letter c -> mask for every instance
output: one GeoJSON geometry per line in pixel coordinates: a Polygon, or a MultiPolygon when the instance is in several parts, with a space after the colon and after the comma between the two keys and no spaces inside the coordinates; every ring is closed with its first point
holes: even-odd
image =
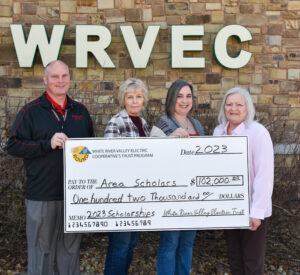
{"type": "Polygon", "coordinates": [[[237,69],[242,67],[246,65],[251,60],[252,53],[242,50],[239,53],[237,57],[232,57],[228,55],[227,48],[227,42],[230,36],[236,36],[239,40],[241,42],[252,40],[252,36],[249,30],[243,26],[237,25],[228,25],[221,29],[218,33],[215,38],[214,45],[214,53],[217,60],[221,65],[230,69],[237,69]]]}

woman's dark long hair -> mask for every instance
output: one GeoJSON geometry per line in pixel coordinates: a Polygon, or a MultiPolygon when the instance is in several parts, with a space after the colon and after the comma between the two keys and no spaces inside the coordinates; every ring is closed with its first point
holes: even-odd
{"type": "Polygon", "coordinates": [[[168,117],[169,117],[173,116],[175,109],[176,101],[180,90],[185,86],[189,86],[191,90],[193,99],[193,106],[189,113],[192,113],[194,109],[195,103],[194,98],[194,94],[192,85],[185,81],[186,80],[179,79],[172,83],[172,84],[168,90],[168,91],[166,99],[166,103],[165,110],[168,117]]]}

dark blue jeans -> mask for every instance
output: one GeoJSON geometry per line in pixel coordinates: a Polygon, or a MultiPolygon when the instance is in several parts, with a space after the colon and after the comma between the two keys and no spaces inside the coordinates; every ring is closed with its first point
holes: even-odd
{"type": "Polygon", "coordinates": [[[162,231],[160,234],[160,240],[158,252],[157,263],[157,275],[186,275],[190,274],[192,260],[193,246],[194,240],[196,235],[196,231],[195,230],[191,231],[162,231]]]}
{"type": "Polygon", "coordinates": [[[109,234],[109,245],[106,258],[105,269],[104,275],[127,275],[128,271],[133,255],[134,247],[136,246],[138,238],[138,232],[113,232],[109,234]]]}

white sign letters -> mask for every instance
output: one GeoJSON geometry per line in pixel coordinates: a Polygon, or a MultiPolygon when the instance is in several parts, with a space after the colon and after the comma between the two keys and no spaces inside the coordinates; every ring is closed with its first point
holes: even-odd
{"type": "Polygon", "coordinates": [[[108,55],[104,50],[110,45],[111,41],[111,35],[109,31],[106,27],[98,25],[77,25],[76,28],[76,67],[81,68],[88,68],[88,52],[91,52],[95,57],[102,67],[109,68],[115,68],[115,66],[108,55]],[[100,39],[97,41],[88,41],[88,36],[96,36],[100,39]]]}
{"type": "Polygon", "coordinates": [[[10,26],[15,48],[20,67],[31,67],[33,66],[37,48],[38,46],[44,67],[50,62],[54,60],[58,59],[62,41],[64,34],[66,26],[64,25],[54,25],[53,28],[51,38],[49,43],[48,38],[44,25],[32,25],[31,29],[26,42],[25,33],[22,25],[18,24],[12,24],[10,26]]]}
{"type": "MultiPolygon", "coordinates": [[[[54,25],[50,40],[48,40],[47,34],[44,25],[31,25],[27,41],[21,24],[11,24],[10,27],[20,67],[32,67],[38,47],[44,67],[51,61],[58,59],[66,27],[65,25],[54,25]]],[[[111,33],[107,27],[100,25],[76,25],[76,68],[88,68],[88,52],[92,53],[100,65],[104,68],[116,68],[106,51],[111,42],[111,33]],[[98,41],[88,41],[91,36],[99,37],[98,41]]],[[[197,40],[188,40],[184,37],[201,36],[205,35],[205,29],[203,25],[174,25],[171,29],[171,68],[205,68],[205,57],[184,57],[184,53],[191,51],[196,52],[203,51],[203,41],[199,39],[197,40]]],[[[232,57],[228,54],[227,47],[227,42],[230,36],[236,36],[241,43],[252,39],[251,33],[244,27],[237,25],[230,25],[222,28],[216,36],[214,44],[214,54],[221,65],[228,68],[237,69],[246,65],[251,60],[251,54],[243,49],[237,57],[232,57]]],[[[139,45],[132,26],[120,26],[121,32],[126,46],[133,64],[134,68],[146,68],[160,28],[159,26],[148,26],[141,48],[139,45]]]]}
{"type": "Polygon", "coordinates": [[[146,68],[149,59],[155,42],[157,36],[160,28],[160,26],[149,26],[145,35],[145,37],[142,45],[140,49],[133,29],[132,26],[120,26],[121,31],[131,58],[134,66],[134,68],[146,68]]]}
{"type": "Polygon", "coordinates": [[[203,42],[200,40],[184,40],[184,36],[204,36],[204,27],[201,25],[194,25],[192,26],[172,26],[172,68],[205,68],[205,58],[190,58],[184,57],[184,51],[203,51],[203,42]]]}
{"type": "Polygon", "coordinates": [[[227,50],[227,42],[230,36],[235,36],[242,42],[252,40],[252,36],[248,29],[242,26],[238,25],[231,25],[223,28],[219,31],[215,39],[214,44],[214,49],[215,55],[219,63],[225,67],[235,69],[245,66],[250,61],[252,54],[242,49],[237,57],[229,57],[227,50]]]}

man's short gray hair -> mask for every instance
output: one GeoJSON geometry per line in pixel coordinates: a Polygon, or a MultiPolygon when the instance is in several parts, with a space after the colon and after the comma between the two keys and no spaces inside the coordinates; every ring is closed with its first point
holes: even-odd
{"type": "Polygon", "coordinates": [[[225,105],[227,97],[232,94],[238,94],[242,95],[245,101],[246,106],[247,110],[247,115],[245,120],[244,121],[245,125],[248,126],[253,122],[255,115],[255,108],[252,101],[250,94],[246,89],[238,87],[234,87],[227,91],[224,96],[223,99],[218,117],[218,121],[221,125],[225,126],[228,121],[226,117],[225,110],[225,105]]]}
{"type": "Polygon", "coordinates": [[[118,98],[119,102],[122,107],[126,107],[124,105],[125,94],[128,92],[132,91],[136,91],[140,89],[143,91],[144,102],[144,106],[146,106],[149,99],[149,94],[148,89],[145,83],[141,80],[137,78],[128,78],[119,88],[118,98]]]}
{"type": "Polygon", "coordinates": [[[54,60],[50,62],[46,65],[44,73],[44,76],[47,76],[50,68],[53,64],[58,63],[65,65],[67,67],[69,74],[70,74],[68,65],[64,62],[60,60],[54,60]]]}

